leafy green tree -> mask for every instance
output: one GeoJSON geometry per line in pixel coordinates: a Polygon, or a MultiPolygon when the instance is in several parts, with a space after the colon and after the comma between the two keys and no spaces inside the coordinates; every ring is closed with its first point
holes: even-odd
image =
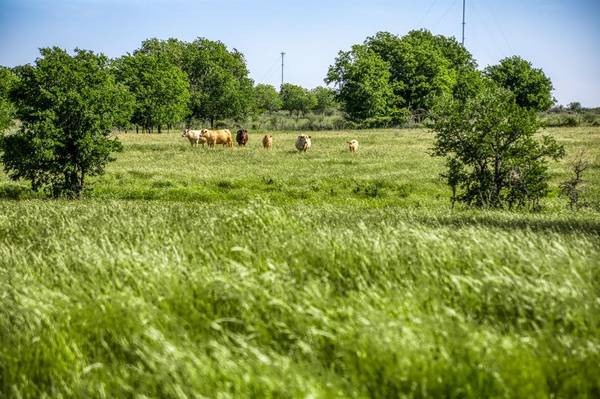
{"type": "Polygon", "coordinates": [[[468,68],[462,68],[457,71],[456,82],[452,90],[452,97],[461,102],[466,102],[466,100],[475,96],[480,92],[484,83],[484,75],[478,70],[467,67],[468,68]]]}
{"type": "Polygon", "coordinates": [[[312,94],[313,94],[316,100],[316,104],[312,110],[319,113],[323,114],[332,112],[336,107],[337,103],[334,90],[326,87],[318,86],[312,90],[312,94]]]}
{"type": "Polygon", "coordinates": [[[373,118],[387,117],[391,114],[394,103],[393,90],[389,83],[390,77],[389,64],[385,61],[374,51],[363,45],[354,45],[351,51],[345,52],[339,52],[334,65],[329,68],[325,83],[335,83],[337,92],[337,97],[343,105],[345,111],[351,120],[358,121],[373,118]]]}
{"type": "Polygon", "coordinates": [[[190,114],[198,119],[209,120],[212,127],[217,119],[224,118],[241,119],[253,111],[254,90],[243,54],[235,49],[230,51],[223,43],[202,38],[197,39],[190,43],[175,39],[161,40],[154,38],[143,42],[141,48],[135,53],[151,54],[164,56],[174,65],[178,67],[188,75],[191,100],[189,104],[190,114]]]}
{"type": "Polygon", "coordinates": [[[108,59],[104,55],[77,49],[72,56],[63,50],[55,47],[40,49],[41,57],[37,59],[34,66],[28,65],[15,69],[19,79],[12,92],[22,126],[17,133],[1,136],[0,151],[5,170],[11,179],[25,179],[30,181],[34,191],[45,187],[55,196],[79,197],[87,177],[103,173],[105,165],[113,159],[112,153],[121,149],[121,144],[109,134],[112,127],[128,119],[131,114],[131,98],[126,88],[116,82],[108,66],[108,59]]]}
{"type": "Polygon", "coordinates": [[[10,127],[13,123],[15,114],[15,110],[13,105],[9,98],[11,89],[16,83],[17,79],[14,73],[8,68],[0,66],[0,132],[10,127]]]}
{"type": "Polygon", "coordinates": [[[272,112],[277,111],[281,109],[283,105],[282,101],[276,89],[271,85],[263,84],[259,84],[254,87],[254,103],[255,111],[260,114],[267,112],[272,112]]]}
{"type": "Polygon", "coordinates": [[[499,85],[513,92],[518,105],[525,108],[540,111],[547,111],[555,102],[551,93],[553,89],[551,81],[544,73],[541,69],[534,68],[531,63],[517,56],[513,56],[501,60],[498,65],[490,66],[485,69],[485,74],[499,85]]]}
{"type": "Polygon", "coordinates": [[[229,51],[223,43],[200,38],[186,46],[184,58],[183,69],[189,76],[191,91],[191,109],[194,116],[200,119],[209,119],[212,127],[218,118],[232,118],[239,119],[249,114],[252,110],[253,90],[253,82],[248,76],[249,74],[243,54],[236,50],[229,51]]]}
{"type": "Polygon", "coordinates": [[[544,197],[548,191],[547,158],[558,159],[564,155],[564,149],[551,137],[545,136],[539,141],[535,137],[538,127],[537,112],[521,107],[516,101],[513,93],[489,81],[485,81],[479,93],[463,102],[448,95],[439,101],[431,114],[432,119],[431,128],[436,132],[433,155],[446,157],[448,170],[445,176],[453,192],[453,200],[459,200],[469,205],[491,207],[537,205],[540,198],[544,197]]]}
{"type": "Polygon", "coordinates": [[[363,45],[354,46],[350,52],[340,52],[325,81],[336,83],[338,91],[338,99],[343,103],[347,113],[352,120],[386,119],[399,123],[403,122],[409,113],[424,115],[429,111],[439,96],[446,95],[468,96],[476,91],[477,77],[475,73],[476,64],[471,54],[453,38],[433,34],[426,30],[415,30],[402,37],[386,32],[380,32],[366,39],[363,45]],[[378,66],[367,69],[367,65],[378,66]]]}
{"type": "Polygon", "coordinates": [[[297,118],[302,113],[307,113],[315,106],[317,101],[315,96],[307,90],[297,85],[287,83],[282,85],[280,92],[280,95],[282,103],[282,109],[288,111],[292,115],[295,111],[297,118]]]}
{"type": "Polygon", "coordinates": [[[169,62],[183,70],[186,59],[186,51],[189,44],[178,39],[170,38],[166,40],[161,40],[156,38],[152,38],[143,41],[141,47],[133,53],[135,55],[139,53],[150,55],[155,55],[165,57],[169,62]]]}
{"type": "Polygon", "coordinates": [[[188,114],[188,105],[190,100],[189,83],[186,74],[170,62],[167,56],[159,54],[146,54],[141,51],[133,55],[126,55],[115,62],[117,80],[127,86],[135,98],[135,106],[132,118],[133,123],[141,126],[149,132],[155,125],[161,131],[162,126],[171,126],[183,120],[188,114]]]}
{"type": "Polygon", "coordinates": [[[414,112],[419,111],[429,111],[438,96],[452,93],[460,71],[465,72],[475,70],[476,64],[471,54],[452,37],[437,36],[426,30],[414,30],[402,37],[385,32],[379,32],[375,36],[367,38],[364,44],[374,51],[389,64],[390,76],[390,84],[394,90],[395,102],[398,107],[405,107],[414,112]]]}

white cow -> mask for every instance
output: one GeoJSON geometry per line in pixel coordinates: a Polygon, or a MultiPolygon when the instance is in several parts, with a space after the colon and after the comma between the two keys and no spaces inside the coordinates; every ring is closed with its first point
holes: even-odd
{"type": "Polygon", "coordinates": [[[300,134],[302,135],[298,135],[296,141],[295,145],[296,149],[300,152],[306,152],[311,146],[311,136],[304,134],[300,134]]]}
{"type": "Polygon", "coordinates": [[[192,130],[188,128],[183,131],[182,136],[183,137],[187,137],[192,147],[197,146],[201,143],[204,148],[204,145],[207,141],[205,137],[203,137],[202,132],[203,131],[197,130],[192,130]]]}

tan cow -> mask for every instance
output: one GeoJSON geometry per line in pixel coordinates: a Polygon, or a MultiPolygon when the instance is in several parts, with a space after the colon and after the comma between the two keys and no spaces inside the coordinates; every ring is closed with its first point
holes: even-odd
{"type": "Polygon", "coordinates": [[[296,149],[300,152],[306,152],[311,146],[311,136],[304,134],[300,134],[302,135],[298,135],[296,141],[295,145],[296,149]]]}
{"type": "Polygon", "coordinates": [[[271,135],[265,135],[262,140],[262,142],[263,148],[267,149],[271,149],[273,144],[273,136],[271,135]]]}
{"type": "Polygon", "coordinates": [[[201,136],[205,138],[207,143],[209,147],[214,147],[215,144],[221,144],[228,147],[233,147],[233,142],[231,133],[229,129],[215,130],[201,129],[201,136]]]}
{"type": "Polygon", "coordinates": [[[352,153],[354,153],[358,151],[359,144],[357,140],[353,139],[353,140],[347,142],[347,143],[349,146],[349,151],[352,153]]]}
{"type": "Polygon", "coordinates": [[[203,148],[206,142],[206,138],[202,136],[201,131],[197,130],[192,130],[188,128],[187,128],[182,132],[182,137],[186,137],[189,141],[192,147],[197,146],[199,145],[197,144],[202,144],[203,148]]]}

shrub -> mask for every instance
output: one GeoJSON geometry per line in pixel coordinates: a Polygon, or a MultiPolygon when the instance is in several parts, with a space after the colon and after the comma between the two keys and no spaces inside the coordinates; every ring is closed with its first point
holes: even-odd
{"type": "Polygon", "coordinates": [[[584,172],[591,166],[589,161],[586,159],[584,151],[580,151],[574,160],[571,162],[570,167],[572,174],[571,178],[561,183],[560,188],[560,194],[569,199],[568,208],[576,210],[587,205],[586,203],[581,201],[581,196],[584,192],[585,186],[585,181],[583,177],[584,172]]]}
{"type": "Polygon", "coordinates": [[[579,119],[575,116],[570,115],[565,117],[563,117],[561,122],[561,126],[570,127],[575,127],[579,126],[579,119]]]}
{"type": "Polygon", "coordinates": [[[564,148],[550,137],[544,136],[540,142],[533,137],[538,129],[537,115],[535,111],[522,108],[515,101],[514,94],[487,81],[480,93],[464,102],[458,101],[448,96],[442,99],[434,109],[430,126],[436,133],[433,155],[446,157],[448,171],[444,176],[453,190],[453,201],[459,200],[466,204],[483,207],[522,206],[529,204],[536,207],[539,199],[548,193],[546,158],[558,159],[564,155],[564,148]]]}

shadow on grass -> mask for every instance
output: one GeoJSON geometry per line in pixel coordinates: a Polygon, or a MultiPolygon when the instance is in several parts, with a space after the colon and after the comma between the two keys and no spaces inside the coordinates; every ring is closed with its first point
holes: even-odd
{"type": "Polygon", "coordinates": [[[36,192],[32,191],[30,187],[17,184],[13,183],[5,183],[0,185],[0,200],[23,200],[27,199],[42,198],[41,194],[36,192]]]}
{"type": "MultiPolygon", "coordinates": [[[[596,220],[576,219],[557,219],[550,216],[546,219],[536,218],[535,214],[530,217],[525,214],[511,216],[504,218],[498,215],[471,215],[452,214],[442,217],[430,218],[423,216],[416,217],[419,223],[434,227],[439,226],[460,228],[471,227],[486,227],[507,230],[530,230],[534,232],[551,232],[564,234],[575,233],[582,233],[600,236],[600,221],[596,220]]],[[[542,214],[538,217],[546,216],[542,214]]]]}

